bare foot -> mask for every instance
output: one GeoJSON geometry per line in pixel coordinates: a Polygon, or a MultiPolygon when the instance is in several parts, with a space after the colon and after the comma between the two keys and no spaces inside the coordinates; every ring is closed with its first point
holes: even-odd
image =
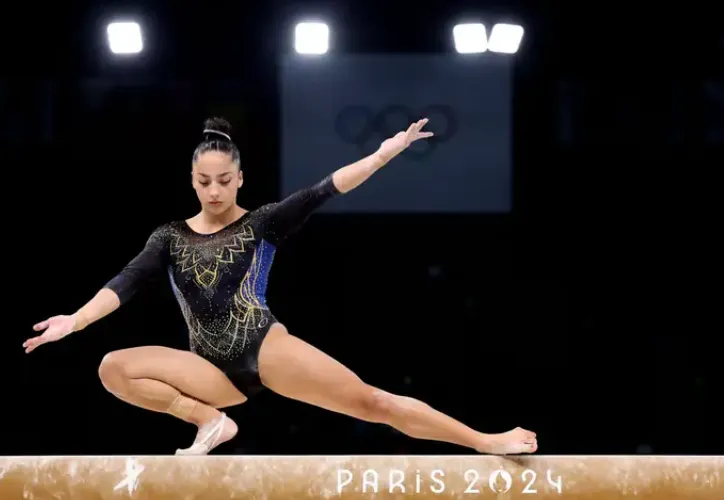
{"type": "Polygon", "coordinates": [[[199,427],[196,438],[192,446],[186,449],[178,449],[175,455],[206,455],[217,446],[232,439],[238,433],[238,428],[234,421],[229,418],[222,412],[219,417],[209,421],[199,427]]]}
{"type": "Polygon", "coordinates": [[[528,453],[534,453],[537,449],[537,444],[536,433],[518,427],[514,429],[503,433],[486,435],[481,446],[477,448],[477,452],[489,454],[502,455],[528,453]]]}

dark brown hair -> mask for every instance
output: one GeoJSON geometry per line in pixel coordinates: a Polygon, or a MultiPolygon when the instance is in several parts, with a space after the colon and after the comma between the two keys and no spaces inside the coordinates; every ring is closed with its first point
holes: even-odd
{"type": "Polygon", "coordinates": [[[193,162],[197,161],[200,154],[210,151],[218,151],[226,153],[232,157],[232,161],[240,166],[240,153],[237,147],[232,140],[232,128],[228,121],[223,118],[216,117],[212,117],[204,120],[203,139],[196,148],[193,155],[193,162]]]}

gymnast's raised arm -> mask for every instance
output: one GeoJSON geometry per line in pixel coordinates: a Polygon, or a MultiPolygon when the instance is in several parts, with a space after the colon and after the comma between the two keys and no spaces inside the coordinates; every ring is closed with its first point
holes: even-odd
{"type": "Polygon", "coordinates": [[[39,346],[45,343],[60,340],[71,333],[82,330],[92,323],[110,314],[131,298],[146,282],[155,277],[162,271],[165,265],[164,253],[167,243],[162,231],[158,228],[149,238],[144,248],[124,269],[97,292],[95,296],[72,315],[60,315],[51,317],[32,326],[35,331],[44,331],[41,335],[28,339],[23,345],[26,353],[30,353],[39,346]]]}
{"type": "Polygon", "coordinates": [[[345,193],[359,186],[416,140],[431,137],[433,133],[420,131],[429,120],[423,119],[410,125],[407,131],[400,132],[393,137],[384,141],[376,152],[356,162],[338,169],[315,185],[298,191],[278,203],[269,204],[262,209],[265,219],[265,239],[271,243],[277,244],[301,226],[312,213],[316,209],[329,199],[340,193],[345,193]]]}
{"type": "Polygon", "coordinates": [[[407,131],[401,132],[383,142],[375,153],[354,163],[341,168],[332,174],[332,179],[337,189],[343,193],[352,190],[364,182],[374,173],[406,149],[413,141],[433,136],[433,132],[422,132],[421,130],[429,119],[422,119],[410,125],[407,131]]]}

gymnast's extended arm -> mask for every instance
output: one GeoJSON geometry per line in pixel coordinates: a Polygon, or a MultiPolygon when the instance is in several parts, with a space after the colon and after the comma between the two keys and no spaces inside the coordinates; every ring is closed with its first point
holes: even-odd
{"type": "Polygon", "coordinates": [[[346,193],[357,187],[366,181],[376,172],[391,160],[383,155],[378,151],[351,164],[345,166],[333,172],[331,179],[336,189],[341,193],[346,193]]]}
{"type": "Polygon", "coordinates": [[[298,190],[281,201],[266,205],[260,210],[264,239],[277,246],[303,225],[314,211],[329,199],[351,190],[363,183],[375,172],[389,161],[377,152],[358,161],[338,169],[314,185],[298,190]]]}
{"type": "Polygon", "coordinates": [[[165,265],[164,252],[166,245],[166,239],[158,228],[151,236],[142,251],[117,275],[102,288],[96,295],[73,314],[54,316],[34,325],[33,329],[37,332],[44,331],[41,335],[28,339],[23,345],[27,354],[44,343],[60,340],[71,333],[82,330],[92,323],[101,319],[114,311],[131,298],[144,283],[158,275],[165,265]]]}
{"type": "Polygon", "coordinates": [[[423,119],[409,125],[407,131],[401,132],[383,142],[375,153],[347,166],[340,168],[332,174],[332,181],[339,192],[344,193],[357,187],[368,179],[378,170],[384,166],[401,153],[413,142],[420,139],[432,137],[433,133],[420,131],[429,120],[423,119]]]}
{"type": "Polygon", "coordinates": [[[161,275],[165,267],[165,258],[167,246],[167,237],[163,227],[159,227],[152,233],[141,252],[132,260],[87,303],[74,314],[76,321],[76,330],[80,330],[111,313],[131,299],[145,284],[161,275]]]}
{"type": "Polygon", "coordinates": [[[265,239],[274,244],[278,244],[302,225],[314,210],[333,197],[339,194],[348,192],[365,182],[377,171],[406,149],[414,141],[432,136],[432,132],[422,132],[421,130],[428,120],[423,119],[410,125],[407,131],[399,133],[383,142],[375,153],[338,169],[313,186],[297,191],[280,202],[267,205],[261,212],[264,216],[265,239]]]}
{"type": "Polygon", "coordinates": [[[104,287],[96,293],[96,295],[73,314],[74,319],[73,332],[82,330],[92,323],[97,321],[108,315],[120,307],[121,303],[118,296],[113,290],[104,287]]]}

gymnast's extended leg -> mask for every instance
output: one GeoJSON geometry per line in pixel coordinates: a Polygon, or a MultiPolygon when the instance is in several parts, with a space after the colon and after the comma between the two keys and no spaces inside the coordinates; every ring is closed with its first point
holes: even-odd
{"type": "Polygon", "coordinates": [[[517,428],[501,434],[484,434],[470,428],[424,403],[413,398],[391,394],[366,384],[350,370],[329,356],[298,338],[290,335],[282,325],[275,325],[264,340],[259,357],[259,369],[262,382],[273,391],[283,396],[367,421],[390,425],[405,434],[415,438],[448,442],[471,448],[481,453],[504,454],[531,453],[537,449],[536,435],[532,432],[517,428]]]}
{"type": "Polygon", "coordinates": [[[195,444],[186,450],[178,450],[178,454],[206,454],[214,447],[234,437],[238,429],[235,423],[226,417],[217,409],[243,403],[246,399],[219,369],[204,359],[191,352],[177,350],[159,346],[145,346],[111,352],[105,356],[99,368],[99,374],[104,387],[121,400],[142,408],[171,415],[198,426],[199,430],[195,444]]]}

